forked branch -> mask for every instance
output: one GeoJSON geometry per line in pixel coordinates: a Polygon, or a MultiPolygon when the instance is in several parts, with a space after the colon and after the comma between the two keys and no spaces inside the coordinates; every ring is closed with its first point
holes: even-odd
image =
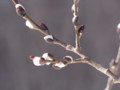
{"type": "Polygon", "coordinates": [[[78,6],[79,0],[74,0],[73,2],[72,9],[73,17],[72,21],[74,26],[75,32],[75,46],[73,46],[69,44],[67,44],[59,40],[54,36],[50,33],[50,31],[47,26],[43,23],[42,22],[39,26],[34,20],[32,20],[26,12],[25,8],[20,4],[18,0],[12,0],[12,1],[15,5],[16,10],[17,14],[23,18],[26,22],[26,26],[30,28],[31,29],[39,31],[45,35],[44,40],[48,43],[56,44],[59,45],[67,50],[72,52],[78,55],[81,58],[75,59],[73,59],[72,56],[65,56],[63,57],[63,61],[59,60],[51,54],[49,53],[44,53],[41,57],[33,56],[28,57],[33,61],[34,65],[39,66],[44,65],[48,65],[52,64],[52,67],[56,69],[60,69],[67,66],[68,65],[76,63],[85,63],[93,67],[100,72],[109,77],[108,83],[106,89],[104,90],[111,90],[113,84],[118,83],[120,83],[120,77],[117,76],[119,67],[120,65],[120,47],[118,53],[116,60],[113,60],[112,64],[110,65],[110,69],[106,68],[105,68],[101,65],[88,58],[86,55],[81,52],[81,48],[80,41],[83,34],[84,29],[84,25],[80,25],[78,21],[79,21],[78,12],[78,6]]]}

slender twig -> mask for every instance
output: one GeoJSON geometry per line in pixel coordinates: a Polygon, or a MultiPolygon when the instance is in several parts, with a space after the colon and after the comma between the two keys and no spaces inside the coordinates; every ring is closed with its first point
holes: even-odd
{"type": "MultiPolygon", "coordinates": [[[[119,46],[118,53],[116,59],[117,60],[112,60],[112,62],[110,66],[110,70],[116,75],[118,74],[118,72],[120,65],[120,44],[119,46]]],[[[114,79],[109,77],[108,80],[105,90],[112,90],[112,88],[114,84],[116,81],[112,80],[114,79]]]]}
{"type": "Polygon", "coordinates": [[[74,0],[74,3],[72,7],[73,17],[76,21],[77,22],[73,21],[73,22],[77,23],[75,24],[74,23],[75,33],[75,45],[77,46],[75,46],[78,51],[80,48],[80,39],[78,31],[78,27],[79,29],[78,25],[76,25],[78,24],[78,20],[75,19],[78,19],[78,6],[79,0],[74,0]]]}
{"type": "MultiPolygon", "coordinates": [[[[71,62],[65,63],[65,67],[66,66],[70,64],[81,63],[85,63],[93,67],[97,70],[109,77],[113,79],[116,83],[120,83],[120,81],[118,77],[112,73],[109,69],[105,68],[99,64],[98,64],[95,62],[87,58],[82,59],[84,58],[78,58],[80,59],[75,59],[71,62]]],[[[47,62],[54,63],[54,64],[59,63],[59,62],[64,63],[64,61],[60,61],[60,60],[55,59],[51,61],[49,60],[47,60],[47,62]]]]}

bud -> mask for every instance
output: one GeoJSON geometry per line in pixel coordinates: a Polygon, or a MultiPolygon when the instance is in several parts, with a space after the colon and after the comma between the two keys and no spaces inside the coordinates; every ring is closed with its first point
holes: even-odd
{"type": "MultiPolygon", "coordinates": [[[[71,10],[74,16],[75,16],[75,4],[73,4],[71,10]]],[[[78,12],[78,5],[76,8],[76,12],[78,12]]]]}
{"type": "Polygon", "coordinates": [[[59,69],[58,70],[66,66],[63,62],[58,62],[60,63],[56,63],[51,66],[55,69],[59,69]]]}
{"type": "Polygon", "coordinates": [[[117,33],[120,33],[120,22],[117,26],[117,33]]]}
{"type": "Polygon", "coordinates": [[[24,17],[26,15],[25,8],[20,4],[16,4],[15,6],[17,14],[22,17],[24,17]]]}
{"type": "Polygon", "coordinates": [[[48,30],[48,28],[45,24],[41,23],[40,28],[43,30],[48,30]]]}
{"type": "Polygon", "coordinates": [[[73,4],[71,10],[73,14],[75,11],[75,5],[73,4]]]}
{"type": "MultiPolygon", "coordinates": [[[[45,53],[41,56],[46,60],[52,61],[54,58],[55,57],[51,54],[49,53],[45,53]]],[[[52,63],[48,62],[47,61],[46,65],[50,65],[52,63]]]]}
{"type": "Polygon", "coordinates": [[[80,25],[78,28],[78,33],[83,33],[85,26],[84,25],[80,25]]]}
{"type": "Polygon", "coordinates": [[[113,69],[117,68],[115,67],[117,64],[115,60],[113,58],[110,63],[110,67],[113,69]]]}
{"type": "Polygon", "coordinates": [[[25,24],[28,28],[33,29],[34,29],[34,27],[30,21],[28,20],[26,20],[25,24]]]}
{"type": "Polygon", "coordinates": [[[53,60],[54,58],[55,57],[51,54],[49,53],[45,53],[41,56],[45,59],[48,60],[53,60]]]}
{"type": "Polygon", "coordinates": [[[53,63],[52,67],[57,70],[60,70],[61,68],[57,66],[54,64],[53,63]]]}
{"type": "Polygon", "coordinates": [[[36,66],[41,66],[43,64],[40,64],[40,59],[42,58],[34,56],[29,56],[29,58],[34,62],[32,63],[36,66]]]}
{"type": "Polygon", "coordinates": [[[52,35],[48,35],[44,37],[44,39],[47,43],[51,43],[55,40],[54,39],[52,35]]]}
{"type": "Polygon", "coordinates": [[[78,25],[78,19],[79,21],[78,16],[74,16],[72,20],[72,22],[74,25],[78,25]]]}
{"type": "Polygon", "coordinates": [[[63,57],[64,60],[68,62],[72,62],[73,60],[74,59],[70,56],[67,56],[63,57]]]}
{"type": "Polygon", "coordinates": [[[42,57],[30,56],[28,57],[34,62],[32,63],[36,66],[41,66],[47,64],[47,61],[42,57]]]}

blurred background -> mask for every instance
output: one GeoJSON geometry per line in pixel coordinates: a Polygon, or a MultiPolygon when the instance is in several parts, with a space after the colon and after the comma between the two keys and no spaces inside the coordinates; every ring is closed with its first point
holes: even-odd
{"type": "MultiPolygon", "coordinates": [[[[75,58],[79,57],[73,53],[66,51],[60,46],[50,44],[46,44],[43,39],[44,35],[37,31],[31,30],[25,26],[25,22],[22,18],[17,16],[15,10],[14,5],[11,0],[1,0],[0,3],[0,90],[104,90],[107,82],[107,77],[90,66],[85,64],[74,64],[64,68],[60,70],[54,70],[51,66],[47,66],[37,67],[33,65],[32,61],[29,60],[28,56],[32,55],[39,56],[46,52],[52,53],[53,55],[61,60],[63,56],[67,55],[71,55],[75,58]]],[[[118,36],[116,32],[116,27],[120,20],[120,0],[81,0],[79,4],[79,10],[80,24],[85,24],[85,31],[83,36],[81,42],[82,49],[85,55],[86,55],[96,62],[99,63],[105,67],[109,67],[109,62],[116,57],[117,52],[118,48],[119,42],[118,36]]],[[[71,23],[72,18],[71,7],[73,3],[73,0],[20,0],[21,4],[26,8],[27,12],[33,20],[37,22],[38,24],[42,22],[46,24],[50,30],[52,34],[62,41],[70,44],[74,45],[74,30],[72,22],[71,23]]],[[[120,90],[120,84],[116,84],[118,85],[114,85],[113,90],[120,90]]]]}

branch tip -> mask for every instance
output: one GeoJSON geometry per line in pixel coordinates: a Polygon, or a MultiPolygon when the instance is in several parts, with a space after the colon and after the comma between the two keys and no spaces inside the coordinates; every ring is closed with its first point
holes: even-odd
{"type": "Polygon", "coordinates": [[[13,0],[11,1],[15,4],[19,4],[18,0],[13,0]]]}

